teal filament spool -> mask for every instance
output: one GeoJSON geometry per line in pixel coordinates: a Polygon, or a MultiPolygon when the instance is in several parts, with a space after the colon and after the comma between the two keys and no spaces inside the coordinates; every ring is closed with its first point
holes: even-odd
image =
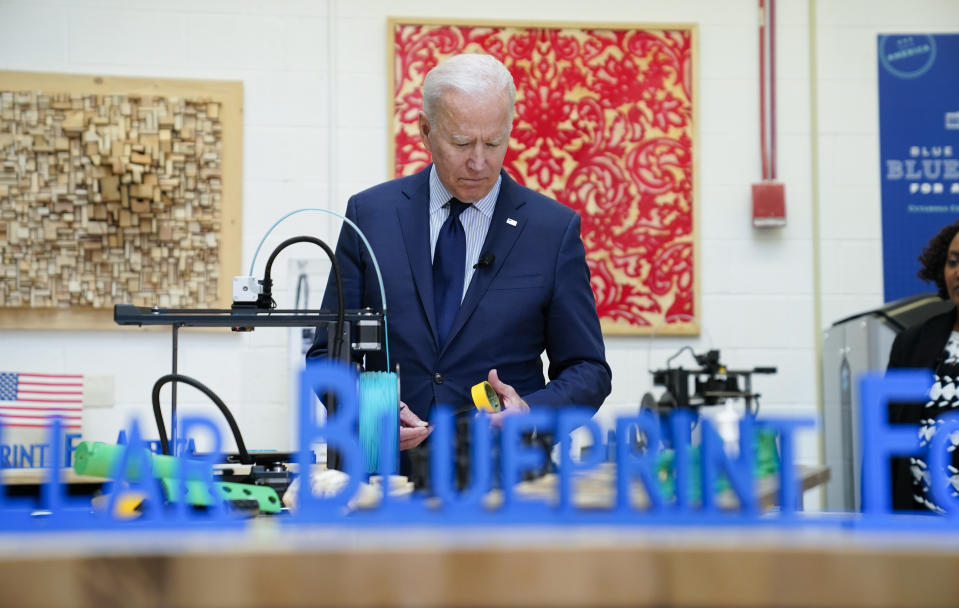
{"type": "Polygon", "coordinates": [[[366,460],[368,473],[381,473],[381,450],[385,446],[392,454],[393,467],[389,474],[395,473],[398,459],[399,411],[399,391],[398,374],[390,372],[362,372],[359,378],[359,443],[366,460]]]}

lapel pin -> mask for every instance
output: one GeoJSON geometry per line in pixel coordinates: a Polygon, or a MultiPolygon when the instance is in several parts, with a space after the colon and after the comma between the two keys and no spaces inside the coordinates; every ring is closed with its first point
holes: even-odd
{"type": "Polygon", "coordinates": [[[516,220],[512,218],[507,218],[506,223],[510,225],[515,227],[517,224],[517,220],[516,220]]]}

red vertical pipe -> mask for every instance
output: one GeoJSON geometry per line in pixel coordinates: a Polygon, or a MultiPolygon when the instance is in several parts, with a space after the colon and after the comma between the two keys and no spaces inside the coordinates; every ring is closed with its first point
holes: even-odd
{"type": "Polygon", "coordinates": [[[769,135],[770,143],[769,147],[770,167],[770,175],[771,179],[775,180],[777,176],[777,166],[776,153],[777,149],[776,140],[776,79],[775,75],[776,65],[775,51],[776,35],[775,4],[776,0],[769,0],[769,88],[770,92],[769,97],[769,115],[770,131],[769,135]]]}
{"type": "Polygon", "coordinates": [[[767,149],[766,134],[766,98],[765,91],[766,87],[765,74],[765,25],[766,21],[765,6],[765,0],[759,0],[759,14],[760,18],[759,37],[759,70],[760,74],[759,83],[760,92],[759,99],[760,121],[761,154],[762,162],[762,180],[768,179],[767,149]]]}

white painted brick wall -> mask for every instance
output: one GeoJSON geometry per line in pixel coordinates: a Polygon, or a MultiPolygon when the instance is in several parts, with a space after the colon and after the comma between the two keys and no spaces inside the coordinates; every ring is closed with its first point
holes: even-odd
{"type": "MultiPolygon", "coordinates": [[[[300,207],[323,206],[342,213],[350,194],[386,179],[386,17],[390,15],[536,21],[546,14],[554,21],[609,23],[699,23],[699,226],[702,336],[695,338],[608,337],[607,346],[614,377],[610,406],[634,406],[649,387],[648,369],[660,367],[681,346],[722,349],[724,361],[735,369],[776,364],[780,374],[755,380],[767,414],[816,416],[814,306],[807,1],[779,0],[779,175],[786,187],[788,226],[779,232],[755,232],[750,225],[750,184],[759,180],[756,1],[752,0],[651,0],[584,4],[579,0],[493,0],[477,3],[413,0],[341,1],[173,0],[160,4],[143,0],[0,0],[0,69],[239,80],[244,81],[243,274],[264,231],[282,214],[300,207]]],[[[891,1],[827,0],[817,2],[818,82],[823,324],[881,303],[881,278],[875,37],[881,31],[954,31],[959,25],[959,3],[946,0],[891,1]]],[[[96,438],[109,439],[133,411],[152,429],[147,402],[154,379],[169,370],[170,334],[132,331],[97,333],[0,332],[0,369],[117,374],[117,408],[91,412],[86,420],[96,438]]],[[[182,331],[180,370],[212,385],[231,405],[252,448],[289,447],[287,332],[265,329],[244,336],[182,331]]],[[[339,222],[311,213],[284,224],[267,243],[258,261],[257,274],[275,243],[305,231],[333,241],[339,222]]],[[[276,266],[277,297],[292,300],[293,280],[286,262],[276,266]]],[[[801,441],[800,458],[811,463],[818,459],[817,437],[811,432],[801,441]]]]}

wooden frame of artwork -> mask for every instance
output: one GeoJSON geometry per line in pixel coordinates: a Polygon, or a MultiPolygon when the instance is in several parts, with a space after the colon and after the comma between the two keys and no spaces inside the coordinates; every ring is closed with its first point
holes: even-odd
{"type": "Polygon", "coordinates": [[[231,277],[241,273],[242,172],[242,82],[143,78],[0,71],[0,162],[0,281],[7,283],[0,292],[0,329],[114,329],[113,304],[190,308],[228,308],[232,300],[231,277]]]}
{"type": "Polygon", "coordinates": [[[501,22],[390,17],[387,31],[389,109],[389,172],[397,178],[425,168],[431,160],[419,141],[417,118],[422,100],[420,90],[425,74],[442,59],[463,52],[483,52],[499,58],[510,70],[518,87],[512,137],[504,168],[515,180],[575,208],[582,218],[582,234],[602,328],[607,335],[698,335],[700,312],[698,248],[698,151],[696,147],[697,27],[691,24],[608,24],[501,22]]]}

